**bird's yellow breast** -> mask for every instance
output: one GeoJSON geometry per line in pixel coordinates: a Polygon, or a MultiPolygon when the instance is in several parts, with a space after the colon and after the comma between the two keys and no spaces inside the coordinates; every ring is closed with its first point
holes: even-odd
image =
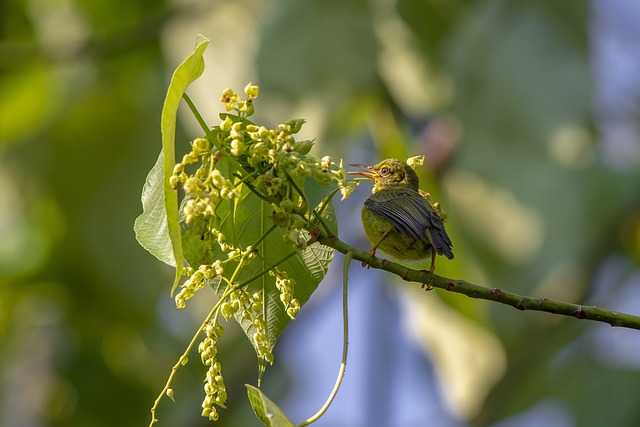
{"type": "Polygon", "coordinates": [[[432,247],[429,241],[426,239],[417,240],[409,236],[404,235],[392,225],[389,221],[382,217],[375,214],[365,206],[362,211],[362,219],[364,228],[369,240],[375,244],[379,241],[390,228],[392,228],[391,233],[379,244],[379,249],[393,257],[400,260],[419,260],[427,258],[431,253],[432,247]]]}

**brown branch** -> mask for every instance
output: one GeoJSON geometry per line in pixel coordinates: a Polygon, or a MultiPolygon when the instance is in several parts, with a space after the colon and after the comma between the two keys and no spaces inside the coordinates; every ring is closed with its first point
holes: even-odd
{"type": "Polygon", "coordinates": [[[320,233],[317,241],[344,254],[351,251],[354,259],[367,263],[373,268],[384,270],[392,273],[407,281],[420,283],[449,291],[463,294],[472,298],[489,300],[512,306],[519,310],[533,310],[546,312],[606,323],[612,326],[640,329],[640,317],[631,314],[621,313],[594,306],[588,306],[569,303],[543,298],[525,296],[495,288],[481,286],[462,280],[456,280],[431,273],[425,270],[415,270],[387,260],[376,257],[370,257],[369,252],[358,250],[341,241],[335,236],[330,237],[324,233],[320,233]]]}

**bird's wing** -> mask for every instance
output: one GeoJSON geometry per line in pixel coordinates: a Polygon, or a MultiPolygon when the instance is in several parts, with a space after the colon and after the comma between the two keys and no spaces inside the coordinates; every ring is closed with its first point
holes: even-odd
{"type": "Polygon", "coordinates": [[[404,235],[420,240],[426,238],[431,242],[437,253],[450,259],[454,258],[451,250],[452,244],[444,228],[443,222],[437,213],[419,193],[408,190],[394,191],[379,191],[365,201],[365,206],[375,214],[388,220],[404,235]]]}

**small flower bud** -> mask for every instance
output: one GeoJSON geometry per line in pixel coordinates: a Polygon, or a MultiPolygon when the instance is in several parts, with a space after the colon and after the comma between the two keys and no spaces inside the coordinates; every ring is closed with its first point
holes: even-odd
{"type": "Polygon", "coordinates": [[[305,155],[309,153],[314,144],[314,141],[310,140],[306,140],[304,141],[300,141],[295,143],[294,147],[294,151],[295,151],[301,154],[305,155]]]}
{"type": "Polygon", "coordinates": [[[414,156],[407,159],[407,165],[408,165],[414,169],[423,165],[425,158],[424,154],[419,156],[414,156]]]}
{"type": "Polygon", "coordinates": [[[233,316],[236,310],[237,309],[234,309],[233,305],[227,302],[226,302],[221,305],[220,310],[221,314],[226,318],[224,319],[228,319],[233,316]]]}
{"type": "Polygon", "coordinates": [[[244,91],[248,96],[252,98],[256,98],[258,96],[259,92],[259,87],[256,85],[252,85],[254,84],[250,83],[245,86],[244,91]]]}
{"type": "Polygon", "coordinates": [[[296,134],[294,133],[298,133],[301,129],[306,120],[299,118],[295,119],[291,119],[285,122],[284,124],[289,126],[290,128],[291,133],[296,134]]]}
{"type": "Polygon", "coordinates": [[[294,207],[293,203],[289,198],[285,198],[281,201],[280,205],[280,209],[281,208],[283,212],[288,213],[292,212],[294,207]]]}
{"type": "Polygon", "coordinates": [[[236,156],[240,156],[244,153],[246,148],[245,143],[238,139],[233,139],[231,142],[231,149],[230,151],[232,155],[236,156]]]}
{"type": "Polygon", "coordinates": [[[232,124],[233,126],[233,122],[229,116],[226,116],[224,121],[220,124],[220,128],[222,131],[229,132],[231,129],[232,124]]]}
{"type": "Polygon", "coordinates": [[[192,148],[195,154],[202,154],[206,153],[209,149],[209,141],[205,138],[196,138],[192,143],[192,148]]]}

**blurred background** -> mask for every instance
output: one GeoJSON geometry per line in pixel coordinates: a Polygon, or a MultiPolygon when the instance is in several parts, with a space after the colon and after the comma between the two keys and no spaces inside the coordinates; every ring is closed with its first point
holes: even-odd
{"type": "MultiPolygon", "coordinates": [[[[254,0],[236,1],[186,0],[7,0],[0,5],[0,426],[147,426],[150,406],[214,299],[205,291],[179,312],[169,295],[173,272],[137,245],[131,226],[141,211],[141,187],[160,150],[159,115],[172,71],[192,50],[198,32],[210,38],[204,75],[187,91],[211,126],[218,122],[219,94],[227,86],[239,91],[250,81],[260,85],[256,120],[271,125],[296,116],[308,119],[300,138],[317,138],[313,153],[352,163],[373,163],[388,157],[428,156],[420,181],[449,214],[447,228],[454,244],[455,261],[439,260],[437,273],[515,292],[640,314],[640,3],[629,0],[556,1],[458,0],[254,0]]],[[[345,382],[334,404],[317,426],[634,426],[640,417],[640,332],[513,308],[436,290],[431,292],[353,263],[350,275],[351,347],[345,382]]],[[[337,374],[341,347],[340,259],[276,346],[276,361],[263,378],[263,389],[296,423],[308,418],[324,403],[337,374]]],[[[218,344],[230,399],[218,426],[260,426],[248,405],[244,383],[256,383],[256,358],[250,345],[234,324],[218,344]]],[[[174,382],[176,403],[163,400],[158,414],[161,426],[209,425],[200,415],[205,370],[195,353],[174,382]]],[[[360,222],[360,206],[371,190],[365,183],[344,203],[336,202],[342,239],[364,250],[369,247],[360,222]]],[[[177,140],[183,145],[201,133],[186,108],[181,112],[177,140]]]]}

